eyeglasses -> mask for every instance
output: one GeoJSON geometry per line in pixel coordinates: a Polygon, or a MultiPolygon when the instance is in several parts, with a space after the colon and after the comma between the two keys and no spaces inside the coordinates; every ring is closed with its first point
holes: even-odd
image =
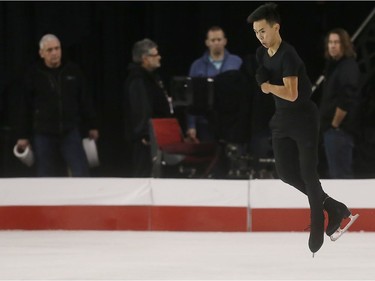
{"type": "Polygon", "coordinates": [[[156,54],[149,54],[146,56],[155,57],[160,56],[160,54],[158,53],[156,54]]]}

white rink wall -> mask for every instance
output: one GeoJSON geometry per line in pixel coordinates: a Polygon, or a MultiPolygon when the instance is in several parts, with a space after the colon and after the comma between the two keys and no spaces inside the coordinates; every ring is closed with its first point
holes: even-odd
{"type": "MultiPolygon", "coordinates": [[[[280,180],[238,180],[174,179],[94,178],[2,178],[0,182],[0,229],[85,229],[96,230],[105,229],[138,230],[220,231],[303,231],[309,220],[309,208],[306,196],[280,180]]],[[[322,186],[329,195],[344,203],[355,213],[360,213],[360,218],[352,229],[356,231],[375,231],[375,180],[321,180],[322,186]]]]}

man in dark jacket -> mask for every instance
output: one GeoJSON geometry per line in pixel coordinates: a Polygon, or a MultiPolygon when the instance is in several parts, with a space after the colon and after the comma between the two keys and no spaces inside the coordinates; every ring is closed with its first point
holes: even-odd
{"type": "Polygon", "coordinates": [[[325,49],[325,56],[327,60],[327,66],[325,72],[325,79],[322,97],[320,104],[321,128],[323,136],[324,145],[329,171],[330,178],[338,179],[353,178],[352,163],[355,131],[359,128],[356,122],[356,115],[360,98],[359,93],[359,87],[360,71],[356,59],[356,55],[347,32],[339,27],[329,32],[326,38],[325,49]]]}
{"type": "Polygon", "coordinates": [[[125,93],[124,104],[125,119],[126,123],[125,128],[130,135],[132,146],[132,165],[134,177],[150,177],[151,173],[151,155],[149,139],[149,120],[152,118],[161,118],[171,116],[173,110],[171,106],[171,101],[165,90],[162,82],[155,72],[160,66],[161,57],[158,52],[158,45],[149,39],[144,39],[135,43],[133,47],[132,54],[133,63],[129,64],[128,71],[129,71],[124,88],[125,93]]]}
{"type": "Polygon", "coordinates": [[[42,37],[39,44],[39,53],[42,60],[33,65],[27,72],[22,85],[22,91],[20,101],[20,113],[18,119],[18,137],[17,146],[20,151],[25,150],[31,143],[36,157],[37,175],[41,177],[52,177],[58,175],[58,158],[64,160],[72,177],[84,177],[89,175],[88,162],[83,147],[80,132],[81,124],[89,130],[88,135],[91,139],[97,140],[99,136],[91,96],[87,93],[84,79],[80,69],[75,63],[63,61],[60,41],[54,34],[47,34],[42,37]]]}

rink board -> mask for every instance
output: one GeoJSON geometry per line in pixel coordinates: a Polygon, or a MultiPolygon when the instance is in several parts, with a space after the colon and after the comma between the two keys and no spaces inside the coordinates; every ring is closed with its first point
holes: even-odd
{"type": "MultiPolygon", "coordinates": [[[[224,180],[170,179],[81,178],[14,178],[10,179],[0,179],[0,230],[13,229],[37,230],[44,229],[81,230],[117,230],[214,231],[305,231],[309,223],[309,212],[307,198],[295,189],[277,180],[224,180]]],[[[350,230],[355,231],[375,231],[375,204],[372,198],[375,194],[375,180],[322,180],[325,191],[333,197],[346,203],[353,213],[359,213],[360,217],[350,230]]]]}

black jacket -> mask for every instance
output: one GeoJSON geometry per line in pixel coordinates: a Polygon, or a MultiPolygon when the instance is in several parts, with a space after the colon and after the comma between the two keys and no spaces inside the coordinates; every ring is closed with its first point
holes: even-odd
{"type": "Polygon", "coordinates": [[[360,97],[359,85],[360,71],[357,63],[354,58],[348,58],[344,57],[338,61],[328,61],[325,72],[325,80],[323,86],[323,91],[320,103],[321,131],[325,131],[330,126],[337,106],[348,113],[340,125],[340,128],[350,133],[355,133],[357,128],[357,114],[360,97]]]}
{"type": "Polygon", "coordinates": [[[18,130],[19,138],[29,138],[33,133],[50,134],[56,135],[61,134],[75,128],[97,129],[97,123],[92,98],[87,91],[83,75],[78,65],[71,62],[62,63],[61,67],[54,69],[48,68],[41,60],[35,64],[27,71],[23,82],[21,86],[20,99],[20,111],[18,117],[18,130]]]}
{"type": "Polygon", "coordinates": [[[163,118],[171,116],[169,104],[167,98],[167,94],[159,77],[153,72],[148,71],[139,65],[131,63],[128,68],[129,72],[124,87],[124,101],[125,123],[126,136],[131,138],[132,141],[138,141],[144,138],[144,139],[149,140],[149,120],[152,118],[163,118]]]}

